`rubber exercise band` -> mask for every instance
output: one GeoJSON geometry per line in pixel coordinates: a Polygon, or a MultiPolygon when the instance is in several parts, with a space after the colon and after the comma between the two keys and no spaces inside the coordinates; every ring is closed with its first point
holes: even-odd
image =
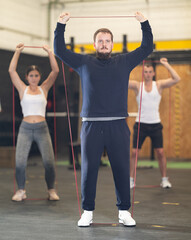
{"type": "Polygon", "coordinates": [[[28,198],[24,199],[24,201],[36,201],[49,200],[48,198],[28,198]]]}
{"type": "MultiPolygon", "coordinates": [[[[13,143],[14,155],[15,153],[15,88],[13,84],[12,86],[12,108],[13,114],[12,112],[13,116],[13,143]]],[[[16,169],[15,171],[16,165],[15,163],[15,166],[13,168],[13,173],[14,181],[13,179],[14,185],[14,194],[16,191],[16,178],[15,180],[16,176],[15,177],[16,173],[16,169]]]]}
{"type": "Polygon", "coordinates": [[[115,16],[72,16],[69,18],[131,18],[136,16],[134,15],[127,15],[117,16],[113,15],[115,16]]]}
{"type": "Polygon", "coordinates": [[[157,63],[161,63],[160,60],[145,60],[145,63],[149,63],[147,62],[151,63],[149,62],[157,63]]]}
{"type": "MultiPolygon", "coordinates": [[[[67,112],[69,128],[70,137],[72,153],[73,163],[74,173],[75,177],[76,189],[77,198],[78,202],[79,212],[80,218],[81,216],[81,211],[79,197],[78,187],[76,171],[75,164],[74,152],[73,145],[72,135],[70,119],[69,106],[67,94],[66,80],[65,77],[64,67],[64,63],[62,61],[62,66],[63,74],[65,89],[66,100],[67,108],[67,112]]],[[[114,225],[116,226],[120,224],[118,223],[94,223],[92,225],[114,225]]],[[[140,126],[140,117],[141,107],[140,106],[140,108],[139,113],[139,123],[138,132],[137,145],[137,149],[138,147],[139,132],[140,126]]],[[[132,216],[133,218],[134,203],[135,187],[134,188],[133,196],[132,211],[132,216]]],[[[142,71],[142,81],[141,92],[141,96],[140,100],[141,100],[142,100],[142,95],[143,81],[143,69],[142,71]]],[[[136,166],[135,167],[135,183],[136,181],[136,166]]],[[[137,152],[136,154],[136,164],[137,166],[137,152]]],[[[144,70],[144,60],[143,62],[143,68],[144,70]]],[[[140,101],[140,105],[141,106],[141,102],[142,101],[140,101]]],[[[138,153],[138,148],[137,151],[138,153]]]]}
{"type": "Polygon", "coordinates": [[[142,185],[140,186],[136,186],[136,188],[157,188],[161,186],[159,185],[142,185]]]}
{"type": "Polygon", "coordinates": [[[41,46],[24,46],[24,48],[44,48],[41,46]]]}
{"type": "Polygon", "coordinates": [[[79,196],[78,185],[77,180],[77,176],[75,164],[74,150],[73,145],[72,132],[70,119],[70,115],[69,106],[67,92],[66,80],[64,68],[64,64],[62,61],[62,69],[64,82],[65,90],[66,101],[67,111],[69,130],[71,144],[72,156],[73,160],[73,164],[75,179],[76,191],[78,203],[79,212],[80,218],[81,216],[81,210],[79,196]]]}
{"type": "Polygon", "coordinates": [[[131,214],[133,218],[134,204],[135,192],[136,176],[137,161],[138,157],[138,145],[139,141],[140,125],[141,110],[142,100],[142,95],[143,87],[144,71],[144,66],[145,60],[143,60],[142,73],[142,77],[141,90],[140,101],[139,116],[138,128],[137,141],[136,156],[135,165],[134,180],[133,196],[132,205],[132,212],[131,214]]]}
{"type": "Polygon", "coordinates": [[[57,133],[56,118],[56,103],[55,94],[56,96],[55,91],[55,84],[54,82],[53,89],[53,102],[54,118],[54,147],[55,163],[55,186],[57,191],[57,166],[56,168],[57,164],[56,164],[57,162],[57,138],[56,131],[57,133]]]}
{"type": "MultiPolygon", "coordinates": [[[[68,115],[67,113],[68,119],[69,129],[71,145],[72,152],[73,164],[75,179],[76,187],[77,201],[78,199],[79,214],[81,218],[81,211],[79,197],[78,187],[76,171],[75,164],[74,152],[73,145],[72,135],[70,119],[69,106],[67,94],[66,80],[65,77],[64,67],[64,63],[62,62],[63,77],[64,79],[65,91],[66,99],[67,109],[68,115]]],[[[138,132],[137,145],[137,149],[136,153],[135,176],[134,181],[136,184],[136,169],[138,153],[138,142],[139,138],[140,124],[141,106],[142,100],[142,96],[143,82],[144,64],[144,60],[143,63],[142,77],[141,94],[140,101],[139,118],[138,132]]],[[[134,188],[133,195],[132,212],[132,218],[133,216],[134,204],[135,186],[134,188]]],[[[116,223],[105,223],[105,225],[116,225],[116,223]]],[[[104,225],[101,223],[94,223],[94,225],[104,225]]]]}

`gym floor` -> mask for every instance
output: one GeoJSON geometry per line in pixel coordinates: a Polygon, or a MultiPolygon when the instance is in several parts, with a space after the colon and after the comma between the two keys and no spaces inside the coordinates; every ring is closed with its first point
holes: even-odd
{"type": "MultiPolygon", "coordinates": [[[[135,201],[133,215],[138,225],[133,228],[128,228],[118,224],[118,213],[116,205],[114,184],[110,167],[100,167],[97,186],[96,207],[94,214],[94,224],[88,228],[80,228],[76,226],[79,219],[79,213],[74,174],[67,166],[57,166],[57,189],[61,200],[57,202],[52,202],[47,200],[46,186],[44,180],[44,171],[42,166],[40,157],[36,157],[35,159],[29,160],[27,171],[27,182],[26,187],[28,199],[22,202],[12,202],[11,200],[14,190],[14,170],[10,168],[0,168],[0,187],[1,191],[0,200],[0,240],[39,240],[46,240],[50,239],[59,240],[79,239],[114,240],[137,240],[141,239],[150,240],[156,239],[191,240],[191,190],[190,186],[191,180],[191,169],[168,169],[168,175],[173,186],[172,189],[163,189],[159,187],[160,181],[160,174],[158,169],[153,167],[139,167],[137,170],[137,186],[135,189],[135,201]]],[[[77,171],[78,186],[80,191],[80,171],[77,171]]],[[[133,195],[133,189],[130,194],[133,195]]]]}

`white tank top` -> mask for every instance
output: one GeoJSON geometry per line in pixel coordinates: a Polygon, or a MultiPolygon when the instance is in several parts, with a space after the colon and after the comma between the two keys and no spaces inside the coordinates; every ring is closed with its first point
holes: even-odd
{"type": "MultiPolygon", "coordinates": [[[[159,107],[161,99],[161,96],[158,91],[157,86],[155,81],[152,81],[152,89],[150,92],[146,92],[144,82],[143,85],[142,99],[141,108],[141,115],[140,122],[152,124],[161,122],[159,112],[159,107]]],[[[136,98],[138,105],[138,114],[139,112],[140,104],[141,86],[138,94],[136,98]]],[[[139,113],[138,116],[136,118],[136,122],[139,122],[139,113]]]]}
{"type": "Polygon", "coordinates": [[[26,87],[23,97],[20,103],[21,103],[22,111],[24,117],[34,115],[39,115],[45,117],[45,116],[47,101],[43,91],[41,87],[39,87],[41,94],[34,95],[30,94],[27,94],[28,87],[26,87]]]}

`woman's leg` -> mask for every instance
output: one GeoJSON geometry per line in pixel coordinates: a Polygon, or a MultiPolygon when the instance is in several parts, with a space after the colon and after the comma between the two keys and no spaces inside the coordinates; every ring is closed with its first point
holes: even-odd
{"type": "Polygon", "coordinates": [[[24,189],[25,187],[25,183],[26,177],[25,175],[28,157],[31,146],[33,140],[32,137],[32,133],[30,129],[25,128],[25,126],[26,124],[22,122],[20,127],[19,132],[17,139],[16,150],[16,179],[18,186],[19,189],[24,189]]]}
{"type": "Polygon", "coordinates": [[[54,154],[51,139],[49,132],[48,127],[46,122],[41,122],[37,124],[36,123],[36,127],[34,130],[34,139],[36,142],[39,148],[41,155],[42,155],[43,163],[45,170],[45,178],[47,186],[48,189],[52,189],[54,188],[55,178],[54,156],[54,154]]]}

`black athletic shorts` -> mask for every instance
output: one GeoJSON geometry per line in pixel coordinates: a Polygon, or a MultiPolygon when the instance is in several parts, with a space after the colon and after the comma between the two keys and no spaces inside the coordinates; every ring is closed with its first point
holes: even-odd
{"type": "MultiPolygon", "coordinates": [[[[140,123],[140,127],[139,138],[138,148],[141,149],[143,143],[146,137],[150,137],[152,142],[153,148],[163,148],[163,138],[162,131],[163,127],[161,123],[151,124],[144,123],[140,123]]],[[[133,148],[137,148],[137,141],[138,129],[138,125],[137,121],[134,125],[133,140],[133,148]]]]}

